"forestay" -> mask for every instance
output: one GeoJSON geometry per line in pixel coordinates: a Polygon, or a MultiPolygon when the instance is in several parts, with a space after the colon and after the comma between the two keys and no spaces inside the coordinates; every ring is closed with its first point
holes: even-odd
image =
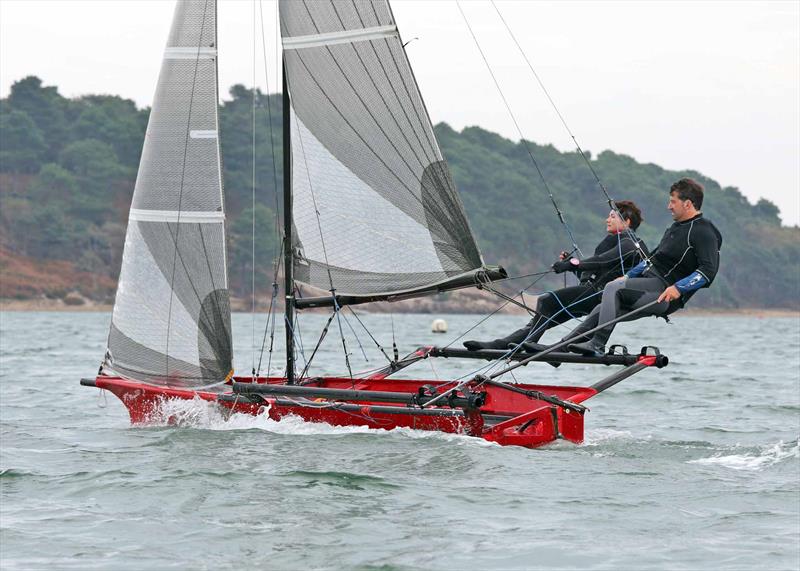
{"type": "Polygon", "coordinates": [[[293,220],[295,248],[295,279],[324,290],[334,289],[338,295],[370,296],[411,292],[454,281],[469,282],[469,276],[485,268],[414,78],[387,1],[280,0],[280,8],[284,58],[291,102],[293,220]]]}
{"type": "Polygon", "coordinates": [[[126,377],[155,384],[199,388],[224,381],[231,368],[230,309],[225,256],[224,209],[218,138],[216,8],[215,0],[184,0],[178,1],[149,120],[130,213],[121,269],[104,367],[126,377]]]}

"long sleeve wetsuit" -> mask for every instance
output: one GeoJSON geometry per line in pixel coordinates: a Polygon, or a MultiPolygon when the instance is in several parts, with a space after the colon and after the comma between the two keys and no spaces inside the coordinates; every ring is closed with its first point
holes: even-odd
{"type": "MultiPolygon", "coordinates": [[[[587,318],[565,338],[574,338],[581,333],[645,305],[657,299],[666,287],[673,285],[681,292],[681,297],[671,303],[663,301],[633,316],[631,321],[649,315],[666,315],[684,306],[686,302],[699,288],[711,286],[719,267],[719,254],[722,244],[722,235],[712,223],[699,214],[690,220],[674,223],[667,230],[658,246],[648,261],[642,261],[627,273],[625,280],[611,282],[604,288],[600,305],[594,308],[587,318]]],[[[595,332],[594,338],[598,345],[605,345],[614,328],[614,324],[595,332]]]]}

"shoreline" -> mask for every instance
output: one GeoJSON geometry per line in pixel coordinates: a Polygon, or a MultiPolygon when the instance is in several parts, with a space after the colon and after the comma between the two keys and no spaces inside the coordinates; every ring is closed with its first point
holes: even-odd
{"type": "MultiPolygon", "coordinates": [[[[98,303],[87,300],[78,305],[68,304],[60,299],[8,300],[0,300],[0,312],[34,312],[41,311],[64,312],[111,312],[114,307],[110,304],[98,303]]],[[[800,310],[772,308],[690,308],[680,312],[681,316],[690,317],[739,316],[749,316],[761,318],[786,317],[800,318],[800,310]]],[[[460,311],[458,307],[439,307],[432,311],[430,307],[420,307],[419,311],[413,311],[409,306],[400,307],[393,313],[416,313],[430,315],[468,314],[480,315],[484,312],[460,311]]],[[[386,313],[386,309],[382,308],[378,311],[363,311],[367,313],[386,313]]],[[[232,313],[250,313],[236,308],[232,313]]],[[[258,309],[256,313],[266,313],[266,309],[258,309]]]]}

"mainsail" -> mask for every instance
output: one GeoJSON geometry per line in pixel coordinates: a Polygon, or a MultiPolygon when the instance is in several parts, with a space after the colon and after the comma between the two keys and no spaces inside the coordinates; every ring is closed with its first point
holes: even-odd
{"type": "Polygon", "coordinates": [[[224,224],[225,220],[218,131],[216,0],[180,0],[177,4],[152,107],[129,216],[122,263],[104,367],[123,376],[155,384],[199,388],[224,381],[231,369],[232,351],[224,224]]]}
{"type": "Polygon", "coordinates": [[[293,230],[295,280],[344,296],[360,296],[373,298],[448,287],[449,283],[471,284],[485,268],[450,173],[440,149],[398,33],[390,7],[385,0],[279,0],[285,67],[291,99],[293,230]]]}

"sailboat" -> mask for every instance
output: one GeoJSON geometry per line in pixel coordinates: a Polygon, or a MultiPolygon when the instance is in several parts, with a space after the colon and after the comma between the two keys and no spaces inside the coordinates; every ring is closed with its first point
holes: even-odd
{"type": "Polygon", "coordinates": [[[148,423],[170,399],[202,399],[233,413],[266,414],[277,421],[290,414],[310,422],[388,429],[400,427],[465,434],[501,444],[534,447],[562,438],[579,444],[584,438],[585,401],[646,367],[664,367],[669,360],[655,349],[643,348],[639,354],[617,349],[597,358],[552,350],[533,355],[495,350],[471,351],[426,346],[393,360],[384,368],[364,375],[310,376],[296,361],[296,314],[309,308],[331,308],[333,315],[350,305],[405,299],[486,284],[507,277],[504,268],[485,265],[436,137],[387,0],[317,0],[310,2],[279,0],[283,57],[283,264],[286,348],[285,373],[279,376],[235,375],[225,243],[226,218],[219,137],[217,65],[217,8],[215,0],[178,0],[151,111],[129,216],[122,264],[104,360],[97,375],[80,383],[112,392],[128,407],[131,423],[148,423]],[[422,360],[446,357],[506,362],[506,370],[535,362],[601,364],[621,367],[590,387],[505,383],[498,374],[476,374],[465,379],[395,379],[394,374],[422,360]],[[315,297],[298,296],[298,283],[324,293],[315,297]]]}

